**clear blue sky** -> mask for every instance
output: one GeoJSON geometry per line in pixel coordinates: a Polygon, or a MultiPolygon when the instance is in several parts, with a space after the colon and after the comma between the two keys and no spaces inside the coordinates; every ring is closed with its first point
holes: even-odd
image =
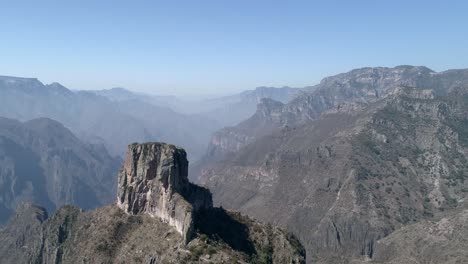
{"type": "Polygon", "coordinates": [[[468,1],[384,1],[334,0],[320,1],[231,0],[151,1],[88,0],[74,1],[0,0],[0,75],[36,77],[45,82],[57,81],[72,89],[103,89],[117,86],[160,94],[228,93],[264,85],[279,86],[303,86],[315,84],[323,77],[363,66],[392,66],[402,64],[425,65],[436,70],[455,68],[468,68],[468,1]]]}

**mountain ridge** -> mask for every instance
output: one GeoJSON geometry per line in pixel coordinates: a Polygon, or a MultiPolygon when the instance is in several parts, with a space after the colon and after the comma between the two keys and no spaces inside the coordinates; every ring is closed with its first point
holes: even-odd
{"type": "Polygon", "coordinates": [[[391,94],[400,86],[415,87],[425,89],[434,89],[435,93],[443,94],[461,85],[468,83],[468,70],[449,70],[437,73],[424,66],[412,66],[404,65],[392,68],[384,67],[368,67],[356,69],[347,72],[324,78],[319,84],[314,86],[313,91],[306,92],[301,94],[283,106],[283,109],[275,109],[276,123],[256,121],[257,113],[251,117],[252,121],[246,120],[236,126],[224,128],[213,135],[218,139],[210,143],[209,149],[218,149],[217,154],[230,153],[228,149],[216,145],[216,141],[232,141],[229,136],[234,133],[241,141],[232,144],[241,146],[256,138],[256,131],[263,130],[262,136],[284,126],[294,126],[317,119],[322,112],[337,107],[341,104],[357,107],[361,104],[367,104],[381,99],[391,94]],[[255,126],[250,126],[252,131],[245,129],[239,129],[239,127],[245,127],[244,123],[255,123],[259,124],[255,126]],[[436,87],[445,87],[440,89],[436,87]]]}
{"type": "Polygon", "coordinates": [[[59,84],[53,84],[45,85],[36,79],[28,78],[3,77],[0,81],[0,96],[4,99],[4,103],[0,105],[0,116],[17,119],[23,121],[43,117],[47,117],[59,121],[71,130],[82,139],[86,141],[97,141],[104,142],[108,151],[114,155],[123,155],[127,143],[140,140],[161,140],[174,142],[187,148],[196,156],[204,150],[209,134],[218,127],[213,121],[200,116],[190,116],[177,113],[167,108],[161,107],[138,101],[136,105],[142,113],[131,112],[134,107],[129,108],[126,102],[113,102],[106,98],[87,91],[79,91],[73,92],[59,84]],[[201,125],[198,130],[191,130],[191,134],[184,132],[197,125],[201,125]],[[118,130],[114,129],[116,125],[120,126],[118,130]],[[148,116],[152,118],[147,120],[148,116]]]}
{"type": "MultiPolygon", "coordinates": [[[[338,262],[347,262],[354,258],[366,257],[373,259],[377,241],[410,222],[429,219],[439,210],[449,211],[459,206],[457,201],[466,196],[463,191],[466,173],[464,166],[466,128],[466,91],[468,84],[465,69],[458,78],[443,76],[434,81],[415,78],[421,83],[437,85],[437,89],[406,87],[414,81],[410,77],[408,82],[382,81],[380,89],[386,96],[376,96],[375,92],[368,95],[371,99],[353,96],[348,100],[325,103],[315,99],[327,94],[320,90],[316,90],[317,97],[307,100],[297,97],[290,105],[296,100],[313,104],[317,101],[321,112],[317,115],[308,115],[305,122],[286,111],[285,120],[291,121],[275,127],[223,157],[203,168],[200,183],[212,189],[215,204],[242,212],[286,228],[297,235],[307,248],[308,261],[321,263],[338,262]],[[334,105],[328,108],[321,108],[324,105],[334,105]]],[[[367,89],[353,91],[352,95],[359,94],[367,89]]],[[[353,84],[347,89],[355,89],[360,84],[353,84]]],[[[342,95],[346,91],[335,87],[342,95]]]]}
{"type": "Polygon", "coordinates": [[[49,217],[44,209],[30,204],[22,204],[6,228],[0,231],[0,255],[4,263],[143,263],[222,263],[231,261],[245,263],[283,263],[300,264],[305,263],[305,251],[295,237],[282,230],[264,224],[239,214],[212,207],[210,191],[189,183],[187,179],[187,161],[185,151],[170,144],[153,142],[141,144],[136,143],[129,145],[126,160],[119,174],[118,199],[117,203],[87,212],[72,206],[65,206],[49,217]]]}
{"type": "Polygon", "coordinates": [[[1,188],[1,199],[2,217],[1,222],[5,222],[14,209],[21,201],[28,200],[43,204],[50,211],[67,203],[74,203],[88,209],[104,204],[109,201],[113,195],[112,189],[115,185],[109,176],[117,169],[118,159],[110,157],[105,149],[82,142],[72,132],[56,121],[48,118],[35,119],[25,122],[20,122],[16,120],[5,118],[0,118],[0,161],[2,169],[0,170],[1,188]]]}

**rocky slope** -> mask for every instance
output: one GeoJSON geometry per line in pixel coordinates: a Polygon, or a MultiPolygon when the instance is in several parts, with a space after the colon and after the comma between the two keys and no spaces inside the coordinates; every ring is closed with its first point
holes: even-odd
{"type": "Polygon", "coordinates": [[[45,85],[36,79],[0,76],[0,116],[26,121],[31,119],[45,117],[56,120],[68,127],[79,137],[83,140],[96,143],[103,143],[111,154],[124,156],[127,144],[137,141],[149,141],[160,140],[173,142],[186,148],[192,153],[195,159],[202,155],[205,150],[210,134],[220,127],[215,121],[200,116],[180,114],[165,107],[158,106],[135,98],[113,101],[92,92],[80,91],[73,92],[58,83],[45,85]]]}
{"type": "Polygon", "coordinates": [[[379,263],[457,263],[466,263],[468,259],[467,243],[468,210],[463,210],[447,214],[434,220],[425,220],[418,223],[407,226],[393,233],[389,236],[377,242],[375,251],[374,262],[379,263]]]}
{"type": "Polygon", "coordinates": [[[115,102],[138,101],[151,104],[156,106],[169,108],[176,112],[191,115],[201,116],[214,121],[221,127],[234,125],[246,119],[255,113],[257,104],[264,98],[270,99],[285,103],[289,102],[298,95],[306,88],[299,88],[283,87],[279,88],[273,87],[258,87],[253,90],[247,90],[233,95],[209,98],[197,98],[169,96],[159,96],[137,93],[121,88],[116,88],[104,90],[91,91],[92,93],[103,96],[115,102]]]}
{"type": "Polygon", "coordinates": [[[382,100],[350,100],[321,113],[315,120],[284,127],[265,136],[255,139],[225,159],[205,169],[201,181],[212,190],[215,203],[285,227],[297,234],[307,249],[308,261],[330,263],[348,262],[353,258],[375,258],[376,241],[406,225],[431,218],[438,212],[456,209],[467,196],[467,135],[468,94],[466,88],[457,88],[452,80],[445,90],[426,90],[401,87],[388,88],[388,94],[382,100]]]}
{"type": "Polygon", "coordinates": [[[275,128],[281,126],[280,114],[284,106],[283,103],[267,98],[263,98],[257,106],[257,111],[253,116],[234,127],[230,127],[224,128],[217,132],[212,136],[211,143],[208,148],[207,155],[210,157],[220,157],[228,154],[237,152],[242,147],[255,139],[268,134],[275,128]]]}
{"type": "Polygon", "coordinates": [[[111,157],[102,146],[85,144],[77,138],[67,129],[57,122],[46,118],[36,119],[22,123],[12,119],[0,118],[0,223],[4,223],[10,216],[19,203],[26,200],[41,204],[51,211],[65,204],[73,203],[87,209],[94,208],[110,202],[115,196],[116,181],[113,180],[112,174],[116,172],[118,168],[119,160],[111,157]]]}
{"type": "Polygon", "coordinates": [[[251,142],[260,136],[270,133],[279,128],[287,126],[294,126],[315,120],[325,111],[342,107],[349,108],[340,110],[354,111],[362,105],[378,101],[393,93],[397,87],[404,86],[431,89],[437,94],[445,94],[455,88],[463,86],[468,84],[468,70],[453,70],[437,73],[425,67],[405,66],[400,66],[393,68],[377,67],[356,69],[349,72],[325,78],[317,85],[310,88],[282,106],[277,103],[260,104],[257,113],[249,119],[233,127],[225,128],[215,133],[211,140],[208,152],[203,160],[211,160],[214,156],[218,157],[222,154],[228,154],[251,142]],[[271,107],[266,112],[264,107],[271,107]],[[268,119],[274,119],[273,123],[268,119]]]}
{"type": "Polygon", "coordinates": [[[185,148],[190,152],[192,160],[199,160],[204,154],[212,133],[226,125],[234,125],[255,113],[256,104],[260,99],[265,97],[287,102],[299,93],[300,89],[286,87],[278,88],[262,87],[230,96],[200,100],[189,100],[181,99],[171,96],[158,96],[136,93],[120,88],[96,91],[72,91],[57,83],[45,85],[36,79],[0,76],[0,116],[26,121],[31,119],[45,117],[59,121],[70,129],[83,140],[96,143],[103,143],[112,155],[124,156],[127,143],[138,141],[163,141],[172,142],[185,148]]]}
{"type": "Polygon", "coordinates": [[[227,127],[215,132],[212,136],[205,155],[198,161],[191,166],[190,175],[190,179],[195,182],[198,181],[204,169],[208,168],[220,160],[227,159],[232,155],[237,152],[243,147],[256,139],[269,134],[277,128],[281,126],[280,114],[284,106],[283,103],[267,98],[263,98],[257,106],[257,110],[253,116],[233,127],[227,127]]]}
{"type": "Polygon", "coordinates": [[[212,207],[211,196],[208,190],[189,183],[187,177],[187,162],[185,151],[174,146],[160,143],[130,144],[127,159],[119,175],[118,200],[117,204],[86,212],[71,206],[62,207],[52,216],[48,218],[44,209],[27,204],[20,206],[16,215],[5,229],[0,231],[0,256],[3,263],[279,263],[305,263],[305,252],[300,243],[292,236],[282,230],[265,225],[239,214],[212,207]]]}
{"type": "Polygon", "coordinates": [[[264,98],[286,103],[292,100],[301,93],[302,89],[286,87],[277,88],[273,87],[257,87],[256,89],[243,92],[235,95],[207,100],[200,102],[204,105],[208,105],[212,106],[212,109],[207,109],[201,113],[210,118],[218,121],[222,126],[222,127],[235,125],[251,116],[255,113],[257,104],[264,98]]]}

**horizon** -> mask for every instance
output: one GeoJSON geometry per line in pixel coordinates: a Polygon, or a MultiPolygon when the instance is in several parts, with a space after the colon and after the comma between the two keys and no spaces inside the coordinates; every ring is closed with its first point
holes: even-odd
{"type": "Polygon", "coordinates": [[[237,91],[227,91],[224,93],[209,93],[201,94],[203,93],[183,94],[162,94],[154,93],[151,91],[140,91],[137,89],[133,89],[130,87],[124,87],[120,86],[98,89],[73,89],[57,81],[46,82],[37,77],[31,76],[25,76],[5,75],[0,73],[0,78],[10,78],[29,79],[33,79],[38,81],[45,85],[50,85],[55,83],[61,85],[67,89],[71,91],[107,91],[115,89],[120,89],[137,94],[147,95],[154,96],[169,97],[173,97],[189,99],[213,99],[218,97],[222,97],[235,95],[247,91],[253,91],[259,88],[267,87],[268,88],[293,88],[300,89],[310,87],[317,85],[325,78],[348,72],[355,70],[369,68],[393,68],[405,66],[416,67],[425,67],[437,73],[440,73],[455,70],[464,70],[468,68],[451,68],[436,70],[432,68],[425,65],[420,65],[398,64],[400,65],[386,66],[366,66],[355,68],[349,69],[342,72],[337,72],[330,75],[324,76],[320,78],[317,82],[307,85],[300,87],[294,87],[289,85],[275,86],[267,86],[263,85],[259,86],[236,90],[237,91]],[[194,98],[198,96],[200,98],[194,98]]]}
{"type": "Polygon", "coordinates": [[[2,2],[0,21],[0,216],[0,264],[43,263],[241,263],[270,264],[355,263],[468,263],[468,27],[468,1],[295,0],[291,1],[263,0],[183,0],[169,1],[79,0],[19,0],[2,2]]]}
{"type": "Polygon", "coordinates": [[[20,1],[9,3],[0,21],[0,29],[4,38],[0,51],[3,62],[0,66],[0,73],[5,75],[33,77],[45,83],[57,82],[72,90],[99,90],[120,87],[133,91],[159,95],[229,95],[263,86],[272,87],[304,87],[317,84],[322,78],[357,68],[376,66],[393,67],[397,65],[423,65],[435,70],[468,68],[468,42],[466,25],[468,20],[463,11],[468,9],[468,3],[456,0],[448,4],[423,1],[380,3],[369,1],[354,3],[340,1],[322,2],[296,1],[292,3],[269,1],[239,1],[232,3],[213,1],[167,3],[144,1],[134,4],[121,1],[82,1],[74,4],[50,0],[38,3],[33,1],[20,1]]]}

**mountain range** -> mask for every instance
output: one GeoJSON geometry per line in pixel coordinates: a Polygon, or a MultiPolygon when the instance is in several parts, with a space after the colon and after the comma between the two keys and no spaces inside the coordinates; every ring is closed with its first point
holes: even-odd
{"type": "MultiPolygon", "coordinates": [[[[398,245],[405,236],[398,235],[398,230],[418,222],[420,232],[428,228],[425,224],[436,216],[463,208],[467,193],[467,138],[468,70],[454,70],[437,73],[425,67],[400,66],[393,68],[364,68],[326,78],[310,92],[300,95],[287,104],[264,99],[254,116],[236,126],[223,129],[213,136],[209,150],[198,166],[199,174],[192,177],[212,190],[215,203],[229,209],[238,210],[259,219],[288,229],[298,236],[306,248],[309,263],[347,263],[351,261],[397,261],[402,259],[387,255],[381,249],[383,245],[398,245]]],[[[435,263],[467,260],[462,254],[432,259],[435,263]]],[[[454,228],[461,220],[448,220],[446,229],[454,228]]],[[[415,237],[424,237],[423,233],[413,230],[415,237]]]]}
{"type": "Polygon", "coordinates": [[[176,112],[189,115],[199,115],[211,120],[216,121],[220,128],[226,126],[232,126],[250,117],[256,110],[257,104],[264,98],[268,98],[285,103],[290,101],[304,90],[311,89],[310,87],[300,88],[283,87],[279,88],[273,87],[258,87],[253,90],[247,90],[240,93],[231,95],[218,97],[198,98],[167,96],[157,96],[141,93],[132,92],[123,88],[114,88],[106,90],[89,91],[105,97],[115,102],[132,101],[137,100],[163,107],[169,108],[176,112]]]}
{"type": "Polygon", "coordinates": [[[277,93],[276,88],[261,88],[229,97],[189,103],[183,100],[169,96],[152,96],[136,93],[120,88],[98,91],[72,91],[57,83],[45,85],[35,78],[25,78],[0,76],[0,97],[3,101],[0,105],[0,116],[25,121],[36,118],[46,117],[60,122],[80,138],[87,142],[104,144],[111,155],[123,156],[127,144],[138,141],[163,141],[172,142],[185,148],[190,152],[192,160],[198,160],[205,152],[211,134],[225,124],[234,125],[238,120],[246,118],[255,112],[256,98],[267,96],[286,101],[292,98],[297,89],[289,88],[280,88],[277,93]]]}
{"type": "Polygon", "coordinates": [[[0,114],[9,118],[0,119],[0,209],[3,216],[11,216],[15,207],[19,206],[16,214],[0,233],[0,255],[12,263],[19,258],[23,262],[108,262],[189,263],[233,261],[240,263],[303,263],[307,255],[307,263],[436,263],[467,263],[465,231],[467,226],[468,192],[468,70],[452,70],[436,72],[425,66],[405,66],[362,68],[325,78],[317,85],[299,89],[262,87],[227,97],[191,100],[168,96],[156,96],[131,92],[122,88],[97,91],[71,91],[56,83],[45,85],[34,79],[0,77],[0,98],[6,102],[0,106],[0,114]],[[72,206],[64,206],[50,217],[46,214],[69,202],[88,210],[111,202],[117,195],[117,203],[86,212],[72,206]],[[158,143],[130,144],[135,141],[162,141],[186,148],[193,157],[189,168],[185,150],[170,144],[158,143]],[[116,179],[116,166],[123,158],[125,162],[116,179]],[[30,199],[46,208],[21,203],[30,199]],[[123,154],[124,145],[128,145],[127,156],[123,154]]]}
{"type": "Polygon", "coordinates": [[[58,122],[46,118],[34,119],[23,123],[12,119],[0,118],[0,224],[6,222],[20,203],[24,201],[30,201],[41,205],[52,211],[65,204],[74,204],[86,209],[90,209],[106,204],[114,200],[115,195],[116,182],[110,177],[118,168],[121,159],[111,157],[103,146],[84,143],[58,122]]]}
{"type": "Polygon", "coordinates": [[[325,78],[317,85],[308,88],[308,92],[303,92],[288,103],[282,104],[273,100],[263,100],[259,106],[256,113],[250,118],[235,126],[225,128],[216,132],[209,147],[210,151],[218,154],[233,151],[232,145],[242,146],[260,136],[265,135],[278,128],[300,124],[317,119],[323,112],[340,106],[341,103],[346,105],[340,107],[355,108],[359,105],[377,101],[391,94],[397,86],[425,88],[433,90],[438,95],[445,94],[454,88],[464,86],[468,81],[468,70],[453,70],[437,73],[426,67],[420,66],[399,66],[394,68],[377,67],[356,69],[349,72],[325,78]],[[223,144],[227,144],[227,148],[223,148],[223,144]]]}

